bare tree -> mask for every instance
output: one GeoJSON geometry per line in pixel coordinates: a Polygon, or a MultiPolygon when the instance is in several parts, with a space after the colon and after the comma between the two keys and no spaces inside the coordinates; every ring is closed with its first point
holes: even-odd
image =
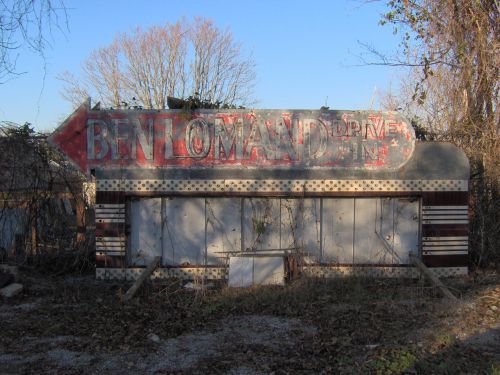
{"type": "Polygon", "coordinates": [[[162,26],[154,26],[146,30],[136,28],[131,32],[118,35],[110,46],[93,51],[83,66],[82,79],[78,80],[70,73],[66,72],[58,77],[65,83],[62,96],[78,106],[86,95],[97,96],[104,106],[119,107],[123,102],[136,104],[147,109],[164,109],[167,105],[167,96],[173,96],[181,98],[192,97],[199,101],[213,103],[219,106],[235,106],[249,103],[255,78],[254,63],[251,57],[243,56],[241,45],[234,42],[232,34],[229,30],[221,31],[209,20],[197,18],[190,25],[183,20],[162,26]]]}
{"type": "Polygon", "coordinates": [[[123,70],[122,63],[120,59],[120,44],[115,40],[109,46],[92,51],[90,55],[85,62],[83,68],[91,87],[95,88],[100,99],[104,102],[111,103],[111,105],[117,107],[121,104],[123,94],[123,81],[122,74],[123,70]]]}
{"type": "Polygon", "coordinates": [[[64,83],[64,87],[61,93],[62,97],[69,102],[74,104],[80,105],[82,101],[82,98],[86,98],[90,96],[88,87],[77,79],[72,73],[67,70],[57,75],[57,78],[64,83]]]}
{"type": "Polygon", "coordinates": [[[499,192],[500,188],[500,139],[499,135],[500,123],[498,115],[500,54],[499,47],[499,14],[498,3],[493,0],[470,1],[464,0],[408,0],[389,2],[390,9],[382,21],[391,23],[402,33],[405,52],[401,59],[381,59],[379,63],[393,65],[404,65],[412,67],[412,74],[403,83],[401,92],[406,99],[406,109],[434,134],[434,138],[452,142],[464,150],[471,161],[471,203],[474,214],[471,227],[472,233],[472,247],[477,264],[500,263],[497,245],[500,240],[499,214],[500,210],[499,192]]]}
{"type": "Polygon", "coordinates": [[[164,27],[154,26],[143,32],[139,27],[130,35],[124,34],[118,39],[123,52],[127,71],[122,77],[126,87],[142,104],[146,108],[165,109],[167,96],[180,95],[184,93],[183,79],[186,54],[186,43],[184,26],[180,21],[172,25],[168,24],[164,27]]]}
{"type": "Polygon", "coordinates": [[[19,74],[16,69],[17,55],[14,53],[23,46],[26,46],[39,55],[43,56],[47,43],[47,36],[53,27],[59,27],[61,21],[66,22],[66,9],[63,0],[6,0],[0,2],[0,81],[4,81],[13,75],[19,74]]]}
{"type": "Polygon", "coordinates": [[[200,100],[212,103],[230,104],[243,103],[249,98],[255,78],[254,63],[250,58],[242,59],[241,45],[234,42],[232,34],[229,30],[222,31],[215,27],[212,21],[200,18],[196,18],[191,28],[189,35],[195,58],[190,63],[190,79],[191,93],[197,96],[200,100]]]}

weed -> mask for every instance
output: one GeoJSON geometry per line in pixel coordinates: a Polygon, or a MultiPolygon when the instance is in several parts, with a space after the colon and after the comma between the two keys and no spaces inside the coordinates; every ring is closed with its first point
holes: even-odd
{"type": "Polygon", "coordinates": [[[403,347],[398,348],[381,349],[376,358],[368,363],[368,370],[369,370],[378,374],[394,374],[403,372],[408,370],[414,366],[417,360],[417,356],[413,352],[412,348],[403,347]]]}
{"type": "Polygon", "coordinates": [[[440,333],[434,336],[434,343],[436,347],[440,349],[448,347],[454,344],[456,340],[455,336],[453,334],[449,333],[440,333]]]}

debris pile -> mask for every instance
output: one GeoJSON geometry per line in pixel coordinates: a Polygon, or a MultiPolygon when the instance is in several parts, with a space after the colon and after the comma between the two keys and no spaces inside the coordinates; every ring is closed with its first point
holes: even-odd
{"type": "Polygon", "coordinates": [[[17,267],[13,266],[4,265],[0,265],[0,295],[4,298],[9,298],[13,297],[18,294],[23,290],[23,285],[16,282],[17,274],[17,267]]]}

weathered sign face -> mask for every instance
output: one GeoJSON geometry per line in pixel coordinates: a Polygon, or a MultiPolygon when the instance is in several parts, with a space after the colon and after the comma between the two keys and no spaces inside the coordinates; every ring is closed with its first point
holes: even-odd
{"type": "Polygon", "coordinates": [[[87,103],[79,108],[49,137],[49,141],[57,146],[84,171],[94,168],[117,167],[176,167],[180,168],[213,167],[287,168],[380,169],[394,170],[402,166],[410,157],[414,148],[415,136],[412,126],[398,114],[369,111],[258,110],[202,110],[191,112],[179,110],[150,111],[134,110],[90,110],[87,103]]]}

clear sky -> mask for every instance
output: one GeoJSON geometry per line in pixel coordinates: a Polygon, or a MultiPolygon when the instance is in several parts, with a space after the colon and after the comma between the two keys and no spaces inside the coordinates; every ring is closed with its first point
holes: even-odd
{"type": "MultiPolygon", "coordinates": [[[[174,22],[181,17],[201,16],[213,19],[218,28],[231,28],[236,41],[241,42],[245,50],[252,52],[257,65],[257,81],[254,95],[258,102],[257,108],[292,109],[318,109],[326,103],[331,109],[369,109],[374,92],[386,89],[394,78],[394,72],[387,67],[360,66],[359,54],[367,53],[359,42],[373,45],[382,51],[394,51],[398,44],[398,37],[393,35],[391,27],[377,25],[384,8],[384,1],[370,3],[354,0],[332,0],[328,1],[310,0],[257,0],[247,1],[229,0],[147,0],[141,1],[115,0],[66,0],[69,27],[62,26],[62,31],[55,30],[47,37],[51,45],[46,51],[46,60],[25,50],[18,51],[18,70],[27,72],[0,85],[0,119],[20,123],[31,122],[38,131],[53,131],[72,111],[71,105],[60,96],[62,83],[54,78],[65,69],[78,74],[82,62],[93,49],[108,45],[117,33],[128,31],[137,26],[145,28],[150,25],[174,22]]],[[[376,100],[372,108],[378,108],[376,100]]]]}

